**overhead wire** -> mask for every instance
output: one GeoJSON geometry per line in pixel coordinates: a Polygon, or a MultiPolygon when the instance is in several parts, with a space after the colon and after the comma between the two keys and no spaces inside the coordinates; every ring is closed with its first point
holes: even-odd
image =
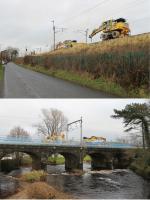
{"type": "MultiPolygon", "coordinates": [[[[114,11],[111,15],[115,14],[115,13],[119,14],[117,13],[121,13],[125,10],[127,10],[131,8],[132,7],[134,8],[138,6],[145,1],[143,0],[134,0],[136,1],[132,1],[127,7],[123,7],[121,10],[119,7],[119,11],[115,10],[114,11]],[[134,7],[132,6],[133,4],[134,6],[134,7]]],[[[75,19],[80,16],[86,13],[95,9],[101,5],[105,5],[104,4],[109,2],[110,0],[105,1],[107,0],[103,1],[99,3],[94,6],[83,11],[77,15],[75,16],[73,16],[67,20],[64,20],[64,22],[70,21],[71,19],[75,18],[75,19]]],[[[77,30],[72,30],[71,26],[70,28],[66,28],[67,31],[70,30],[70,32],[77,32],[77,30]]],[[[138,20],[134,20],[134,22],[141,20],[143,19],[136,19],[138,20]]],[[[62,35],[65,34],[65,31],[63,31],[62,35]]]]}
{"type": "Polygon", "coordinates": [[[75,15],[63,21],[62,20],[62,24],[67,22],[73,19],[74,18],[76,18],[88,12],[89,12],[94,9],[102,5],[107,3],[107,2],[111,0],[104,0],[100,2],[94,6],[85,10],[81,12],[77,15],[75,15]]]}

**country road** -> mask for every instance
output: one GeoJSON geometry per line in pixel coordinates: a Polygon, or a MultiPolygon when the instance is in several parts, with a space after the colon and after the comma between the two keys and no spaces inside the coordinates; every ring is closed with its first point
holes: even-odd
{"type": "Polygon", "coordinates": [[[4,93],[4,98],[115,98],[117,97],[103,92],[101,92],[84,87],[81,86],[73,83],[56,78],[50,77],[49,76],[20,67],[13,63],[8,63],[5,67],[5,72],[4,93]]]}

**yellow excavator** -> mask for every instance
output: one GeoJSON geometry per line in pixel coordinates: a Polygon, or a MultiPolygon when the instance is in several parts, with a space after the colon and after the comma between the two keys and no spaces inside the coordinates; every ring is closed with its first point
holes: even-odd
{"type": "Polygon", "coordinates": [[[103,22],[101,26],[98,28],[93,30],[93,32],[89,35],[89,39],[90,37],[92,40],[93,36],[94,36],[98,33],[102,32],[101,37],[100,37],[103,41],[106,40],[119,38],[129,36],[130,34],[130,30],[129,25],[126,20],[127,19],[121,18],[114,20],[110,20],[103,22]]]}
{"type": "Polygon", "coordinates": [[[60,42],[56,45],[56,49],[62,49],[67,48],[71,48],[77,44],[77,41],[75,40],[65,40],[64,42],[60,42]]]}

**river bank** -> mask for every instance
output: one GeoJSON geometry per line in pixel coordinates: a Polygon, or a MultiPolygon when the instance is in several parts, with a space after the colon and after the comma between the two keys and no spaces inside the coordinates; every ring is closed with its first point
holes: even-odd
{"type": "Polygon", "coordinates": [[[137,174],[148,180],[150,180],[150,150],[148,149],[146,150],[142,149],[138,149],[136,153],[136,157],[132,163],[131,162],[130,169],[133,171],[137,174]]]}
{"type": "Polygon", "coordinates": [[[17,193],[9,196],[8,199],[40,199],[72,199],[70,198],[72,197],[67,194],[63,194],[65,193],[61,192],[50,186],[47,183],[43,182],[38,182],[34,183],[22,182],[21,180],[19,189],[17,193]]]}
{"type": "MultiPolygon", "coordinates": [[[[48,165],[46,169],[47,173],[46,179],[46,183],[51,187],[67,196],[66,198],[70,198],[70,195],[74,199],[150,199],[150,190],[149,192],[150,185],[150,181],[148,181],[139,176],[130,170],[120,169],[115,170],[111,170],[91,171],[90,164],[84,162],[84,169],[85,173],[81,175],[70,174],[65,172],[65,169],[64,165],[48,165]]],[[[28,183],[24,185],[22,181],[22,187],[19,188],[22,189],[15,194],[10,196],[9,195],[9,199],[18,198],[22,199],[24,194],[26,196],[27,188],[31,188],[32,183],[28,183]]],[[[24,168],[16,173],[10,173],[19,177],[20,173],[30,172],[31,168],[24,168]]]]}
{"type": "Polygon", "coordinates": [[[15,170],[8,174],[7,175],[1,174],[0,191],[0,198],[15,199],[71,199],[70,195],[65,193],[59,189],[51,186],[46,182],[47,173],[41,170],[42,171],[31,171],[31,168],[25,168],[25,170],[23,171],[15,170]],[[24,172],[27,170],[29,172],[24,172]]]}

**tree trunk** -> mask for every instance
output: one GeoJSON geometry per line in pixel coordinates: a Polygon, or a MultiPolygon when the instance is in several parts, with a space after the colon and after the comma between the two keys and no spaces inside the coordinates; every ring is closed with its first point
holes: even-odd
{"type": "Polygon", "coordinates": [[[145,140],[146,144],[147,147],[150,148],[150,139],[149,126],[147,121],[145,120],[143,120],[142,126],[145,140]]]}

